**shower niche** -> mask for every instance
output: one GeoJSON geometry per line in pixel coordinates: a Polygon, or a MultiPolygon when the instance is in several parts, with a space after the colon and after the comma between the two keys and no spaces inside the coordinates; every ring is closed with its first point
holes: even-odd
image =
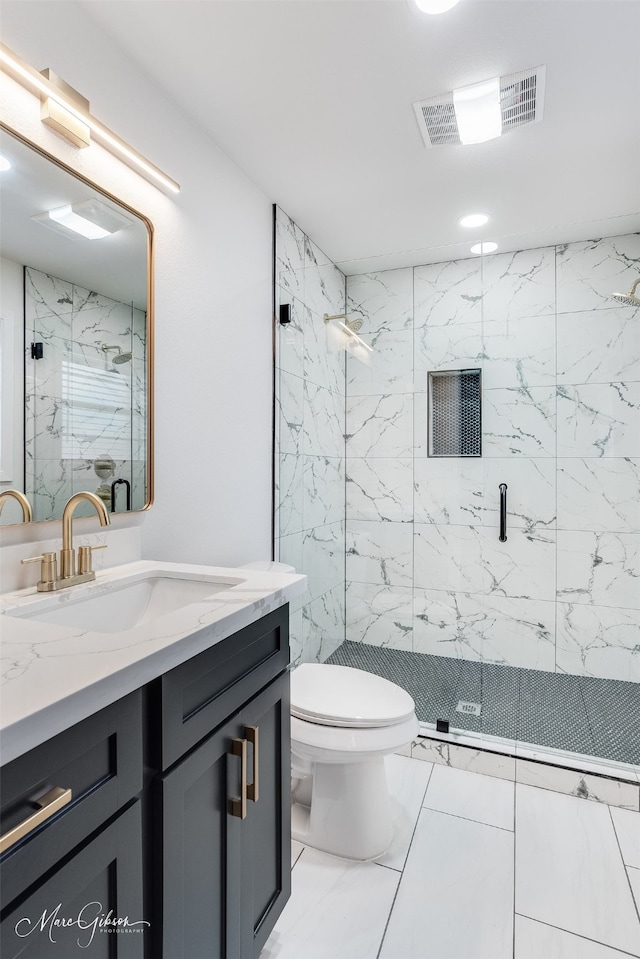
{"type": "Polygon", "coordinates": [[[433,371],[428,373],[428,455],[432,457],[480,457],[482,453],[481,406],[481,369],[463,369],[461,370],[433,371]]]}

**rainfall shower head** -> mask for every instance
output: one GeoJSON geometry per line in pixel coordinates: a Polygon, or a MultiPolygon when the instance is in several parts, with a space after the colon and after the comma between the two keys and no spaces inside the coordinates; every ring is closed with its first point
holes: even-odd
{"type": "Polygon", "coordinates": [[[636,295],[636,290],[640,282],[639,278],[633,285],[629,293],[624,294],[620,293],[612,293],[613,298],[626,305],[633,306],[640,306],[640,297],[636,295]]]}
{"type": "Polygon", "coordinates": [[[112,358],[112,365],[118,365],[130,362],[132,358],[132,352],[123,352],[119,346],[115,345],[113,346],[103,343],[100,347],[105,354],[111,351],[117,351],[117,355],[112,358]]]}
{"type": "Polygon", "coordinates": [[[356,333],[360,331],[363,325],[363,318],[349,318],[347,314],[342,314],[332,315],[324,314],[324,322],[326,323],[335,320],[342,321],[342,324],[346,327],[349,332],[356,333]]]}

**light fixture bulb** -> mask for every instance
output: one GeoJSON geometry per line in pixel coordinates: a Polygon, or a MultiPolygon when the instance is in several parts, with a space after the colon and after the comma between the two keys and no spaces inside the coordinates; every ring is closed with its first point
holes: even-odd
{"type": "Polygon", "coordinates": [[[465,228],[475,228],[483,226],[488,223],[489,219],[488,215],[480,213],[475,214],[470,214],[462,217],[459,221],[459,225],[465,228]]]}
{"type": "Polygon", "coordinates": [[[80,236],[92,240],[106,237],[114,234],[130,225],[130,219],[98,199],[90,199],[84,201],[63,206],[32,217],[33,220],[56,230],[66,236],[80,236]]]}
{"type": "Polygon", "coordinates": [[[0,172],[5,172],[11,168],[11,164],[9,160],[4,156],[0,154],[0,172]]]}
{"type": "Polygon", "coordinates": [[[500,78],[495,78],[453,90],[453,102],[461,144],[481,143],[500,136],[502,132],[502,119],[500,99],[500,78]]]}
{"type": "Polygon", "coordinates": [[[440,14],[449,10],[455,6],[460,0],[414,0],[414,2],[420,11],[432,15],[440,14]]]}
{"type": "Polygon", "coordinates": [[[496,251],[498,247],[497,243],[489,240],[488,242],[484,242],[473,245],[470,249],[471,253],[478,255],[484,255],[492,253],[496,251]]]}

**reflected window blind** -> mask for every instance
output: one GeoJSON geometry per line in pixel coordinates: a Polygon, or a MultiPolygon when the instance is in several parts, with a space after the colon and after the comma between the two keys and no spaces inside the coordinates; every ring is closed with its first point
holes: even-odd
{"type": "Polygon", "coordinates": [[[103,370],[63,360],[62,371],[62,457],[68,459],[92,459],[107,454],[115,460],[129,460],[131,453],[131,390],[128,378],[114,371],[103,370]]]}

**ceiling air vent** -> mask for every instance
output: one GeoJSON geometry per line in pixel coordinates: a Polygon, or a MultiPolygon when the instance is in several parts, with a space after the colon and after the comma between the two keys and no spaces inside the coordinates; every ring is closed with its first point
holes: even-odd
{"type": "MultiPolygon", "coordinates": [[[[528,124],[542,120],[545,78],[545,66],[540,66],[499,78],[500,108],[503,134],[528,124]]],[[[431,98],[413,104],[420,130],[427,147],[461,143],[454,105],[454,96],[452,92],[431,98]]]]}

